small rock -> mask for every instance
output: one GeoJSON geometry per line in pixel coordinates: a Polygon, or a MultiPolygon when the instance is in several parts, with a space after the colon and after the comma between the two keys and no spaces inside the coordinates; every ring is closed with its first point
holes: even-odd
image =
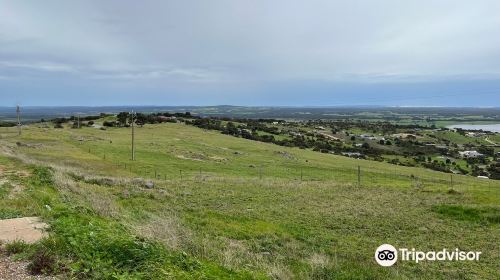
{"type": "Polygon", "coordinates": [[[150,189],[154,188],[154,184],[153,181],[148,181],[145,183],[145,187],[149,189],[150,189]]]}

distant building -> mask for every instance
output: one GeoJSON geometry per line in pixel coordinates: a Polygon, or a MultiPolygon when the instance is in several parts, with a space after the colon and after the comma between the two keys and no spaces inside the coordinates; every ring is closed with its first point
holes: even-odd
{"type": "Polygon", "coordinates": [[[396,134],[392,134],[392,137],[397,138],[405,139],[406,138],[413,138],[413,139],[417,138],[417,135],[408,133],[398,133],[396,134]]]}
{"type": "Polygon", "coordinates": [[[342,152],[342,155],[350,157],[359,158],[363,157],[363,154],[362,154],[358,152],[342,152]]]}
{"type": "Polygon", "coordinates": [[[486,135],[486,133],[482,132],[468,132],[467,131],[466,136],[471,137],[480,137],[486,135]]]}
{"type": "Polygon", "coordinates": [[[167,122],[172,120],[176,120],[176,117],[174,116],[170,117],[164,116],[158,116],[157,119],[160,122],[167,122]]]}
{"type": "Polygon", "coordinates": [[[463,158],[474,158],[483,157],[484,155],[474,150],[470,151],[465,151],[459,152],[460,156],[463,158]]]}

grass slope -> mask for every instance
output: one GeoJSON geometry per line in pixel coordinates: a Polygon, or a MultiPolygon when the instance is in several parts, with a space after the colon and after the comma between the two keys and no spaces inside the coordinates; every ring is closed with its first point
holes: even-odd
{"type": "MultiPolygon", "coordinates": [[[[240,139],[179,124],[147,125],[137,129],[137,161],[130,162],[130,130],[117,128],[104,131],[93,128],[55,130],[31,126],[18,138],[0,130],[2,148],[9,158],[1,158],[0,165],[31,170],[28,178],[11,175],[8,180],[30,186],[17,196],[1,195],[0,216],[42,215],[51,223],[53,230],[50,240],[40,245],[55,250],[72,275],[96,276],[141,278],[154,277],[215,278],[336,279],[406,279],[411,278],[440,279],[499,278],[499,182],[455,175],[451,186],[449,174],[370,161],[359,160],[240,139]],[[399,262],[391,268],[382,268],[375,263],[372,252],[382,243],[422,250],[439,250],[443,248],[484,251],[480,262],[427,262],[418,264],[399,262]],[[52,166],[53,179],[39,184],[45,176],[33,171],[40,167],[26,167],[26,163],[52,166]],[[154,178],[155,171],[158,178],[154,189],[147,189],[133,182],[136,177],[154,178]],[[103,234],[103,242],[89,242],[88,238],[97,232],[103,234]],[[125,258],[116,258],[110,251],[139,260],[132,263],[125,258]],[[357,185],[357,166],[361,167],[361,186],[357,185]],[[21,163],[10,158],[22,159],[21,163]]],[[[4,193],[10,192],[13,186],[3,183],[4,193]]]]}

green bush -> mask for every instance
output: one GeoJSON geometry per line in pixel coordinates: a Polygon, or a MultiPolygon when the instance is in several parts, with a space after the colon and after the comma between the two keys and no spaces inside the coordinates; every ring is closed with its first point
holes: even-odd
{"type": "Polygon", "coordinates": [[[54,181],[52,171],[50,168],[46,167],[36,166],[33,170],[33,175],[31,178],[31,182],[33,185],[40,186],[46,186],[53,185],[54,181]]]}
{"type": "Polygon", "coordinates": [[[28,244],[21,240],[17,240],[10,243],[7,243],[5,246],[5,250],[7,254],[8,255],[12,255],[22,253],[26,251],[29,247],[29,244],[28,244]]]}

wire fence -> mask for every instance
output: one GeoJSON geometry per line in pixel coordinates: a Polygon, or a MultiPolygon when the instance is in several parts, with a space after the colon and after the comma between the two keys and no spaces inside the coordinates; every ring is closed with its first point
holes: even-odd
{"type": "Polygon", "coordinates": [[[102,159],[107,163],[120,170],[128,172],[133,176],[154,180],[166,180],[197,181],[217,178],[221,179],[238,178],[255,181],[262,180],[279,179],[300,182],[333,182],[337,184],[348,184],[361,187],[380,186],[400,186],[424,190],[430,190],[435,189],[460,192],[464,192],[469,190],[473,181],[491,187],[500,187],[500,181],[485,179],[480,179],[469,176],[450,174],[427,170],[419,171],[400,166],[394,165],[392,169],[385,167],[383,169],[372,167],[370,162],[360,160],[360,164],[325,166],[295,162],[283,164],[261,163],[249,164],[245,166],[240,165],[236,168],[230,165],[206,164],[195,162],[191,168],[184,165],[178,165],[174,162],[166,162],[167,166],[159,164],[149,164],[138,161],[125,160],[111,151],[91,146],[83,146],[84,151],[102,159]]]}

